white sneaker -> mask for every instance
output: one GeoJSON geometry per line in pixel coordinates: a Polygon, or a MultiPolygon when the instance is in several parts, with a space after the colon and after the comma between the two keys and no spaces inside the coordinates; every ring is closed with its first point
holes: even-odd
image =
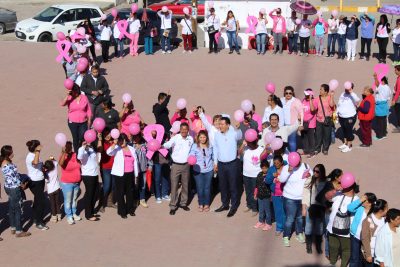
{"type": "Polygon", "coordinates": [[[168,50],[167,53],[170,54],[171,54],[171,50],[168,50]]]}
{"type": "Polygon", "coordinates": [[[350,57],[347,57],[347,61],[350,61],[350,57]]]}
{"type": "Polygon", "coordinates": [[[355,61],[355,57],[351,57],[353,58],[350,60],[355,61]]]}
{"type": "Polygon", "coordinates": [[[166,54],[166,52],[164,51],[162,51],[162,54],[166,54]]]}
{"type": "Polygon", "coordinates": [[[164,197],[163,195],[162,200],[166,201],[170,201],[171,200],[169,196],[167,195],[165,196],[164,197]]]}
{"type": "Polygon", "coordinates": [[[162,203],[162,199],[160,198],[156,198],[156,202],[157,204],[161,204],[162,203]]]}
{"type": "Polygon", "coordinates": [[[69,225],[71,225],[75,224],[74,219],[71,217],[67,217],[67,221],[69,225]]]}
{"type": "Polygon", "coordinates": [[[341,150],[343,149],[348,146],[346,144],[342,144],[342,145],[337,148],[341,150]]]}
{"type": "Polygon", "coordinates": [[[75,214],[73,216],[74,221],[80,221],[83,219],[81,217],[75,214]]]}
{"type": "Polygon", "coordinates": [[[192,52],[193,51],[189,50],[189,54],[192,54],[192,52]]]}
{"type": "Polygon", "coordinates": [[[351,151],[353,149],[350,147],[346,146],[345,148],[341,150],[341,152],[346,153],[351,151]]]}

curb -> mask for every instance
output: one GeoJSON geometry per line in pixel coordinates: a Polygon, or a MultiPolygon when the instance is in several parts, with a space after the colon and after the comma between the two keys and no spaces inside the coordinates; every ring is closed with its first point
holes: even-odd
{"type": "Polygon", "coordinates": [[[341,12],[358,13],[362,13],[367,12],[371,13],[378,12],[378,7],[374,6],[367,6],[363,7],[359,6],[343,6],[341,10],[339,6],[317,6],[316,8],[324,12],[328,12],[336,9],[337,10],[341,12]]]}

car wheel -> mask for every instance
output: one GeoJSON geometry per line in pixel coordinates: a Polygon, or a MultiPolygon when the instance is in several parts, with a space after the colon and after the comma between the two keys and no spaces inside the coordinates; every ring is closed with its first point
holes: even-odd
{"type": "Polygon", "coordinates": [[[52,38],[51,34],[47,33],[44,33],[40,34],[40,35],[38,39],[39,42],[52,42],[52,38]]]}
{"type": "Polygon", "coordinates": [[[0,35],[2,35],[6,33],[6,28],[4,24],[2,23],[0,23],[0,35]]]}

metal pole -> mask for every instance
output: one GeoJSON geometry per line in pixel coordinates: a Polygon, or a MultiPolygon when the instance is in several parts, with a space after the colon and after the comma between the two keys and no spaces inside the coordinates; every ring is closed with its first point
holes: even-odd
{"type": "MultiPolygon", "coordinates": [[[[196,36],[197,37],[197,18],[198,2],[197,0],[192,0],[192,15],[191,13],[192,28],[193,34],[195,34],[196,36]]],[[[196,43],[196,44],[193,44],[194,49],[195,48],[199,48],[197,46],[197,41],[196,43]]],[[[196,40],[198,39],[196,37],[196,40]]]]}

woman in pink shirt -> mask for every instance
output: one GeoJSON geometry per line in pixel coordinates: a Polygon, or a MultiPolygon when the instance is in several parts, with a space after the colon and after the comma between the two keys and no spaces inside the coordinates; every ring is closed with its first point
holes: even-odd
{"type": "Polygon", "coordinates": [[[397,78],[396,83],[394,87],[394,92],[391,104],[391,106],[395,108],[394,109],[396,116],[396,123],[395,127],[397,127],[391,132],[396,133],[400,133],[400,97],[399,99],[400,93],[400,65],[398,65],[394,67],[397,78]]]}
{"type": "Polygon", "coordinates": [[[177,109],[173,116],[170,120],[171,125],[176,121],[180,121],[182,123],[186,122],[185,123],[189,124],[189,120],[186,118],[187,114],[187,109],[185,108],[180,110],[178,109],[177,109]]]}
{"type": "Polygon", "coordinates": [[[270,12],[269,15],[273,20],[273,27],[272,29],[274,41],[274,54],[276,54],[278,50],[278,45],[279,47],[279,53],[282,54],[283,50],[283,46],[282,39],[283,37],[286,33],[286,21],[284,17],[282,16],[281,12],[282,12],[280,8],[277,8],[270,12]]]}
{"type": "Polygon", "coordinates": [[[125,133],[130,139],[131,135],[129,131],[129,126],[133,123],[139,124],[143,123],[140,115],[138,111],[134,109],[134,105],[132,101],[129,103],[124,103],[121,111],[119,115],[121,121],[120,126],[121,124],[120,129],[119,129],[121,133],[125,133]]]}
{"type": "Polygon", "coordinates": [[[73,139],[73,143],[74,151],[78,151],[84,139],[84,132],[91,126],[92,113],[88,99],[85,95],[82,95],[79,87],[75,83],[71,91],[68,91],[67,95],[63,101],[61,102],[61,106],[68,106],[68,125],[73,139]]]}
{"type": "Polygon", "coordinates": [[[323,83],[320,88],[320,95],[318,99],[318,104],[316,107],[317,111],[316,116],[317,123],[316,124],[316,146],[315,153],[317,154],[321,152],[321,146],[322,148],[322,153],[327,156],[331,141],[331,136],[333,125],[332,117],[335,106],[333,94],[333,91],[330,92],[329,85],[323,83]]]}
{"type": "Polygon", "coordinates": [[[318,100],[314,98],[314,93],[312,89],[307,89],[304,91],[305,97],[302,101],[303,109],[304,113],[303,124],[301,132],[301,138],[303,146],[303,151],[305,155],[308,155],[308,158],[312,158],[314,156],[315,146],[315,140],[316,118],[316,108],[318,104],[318,100]]]}

